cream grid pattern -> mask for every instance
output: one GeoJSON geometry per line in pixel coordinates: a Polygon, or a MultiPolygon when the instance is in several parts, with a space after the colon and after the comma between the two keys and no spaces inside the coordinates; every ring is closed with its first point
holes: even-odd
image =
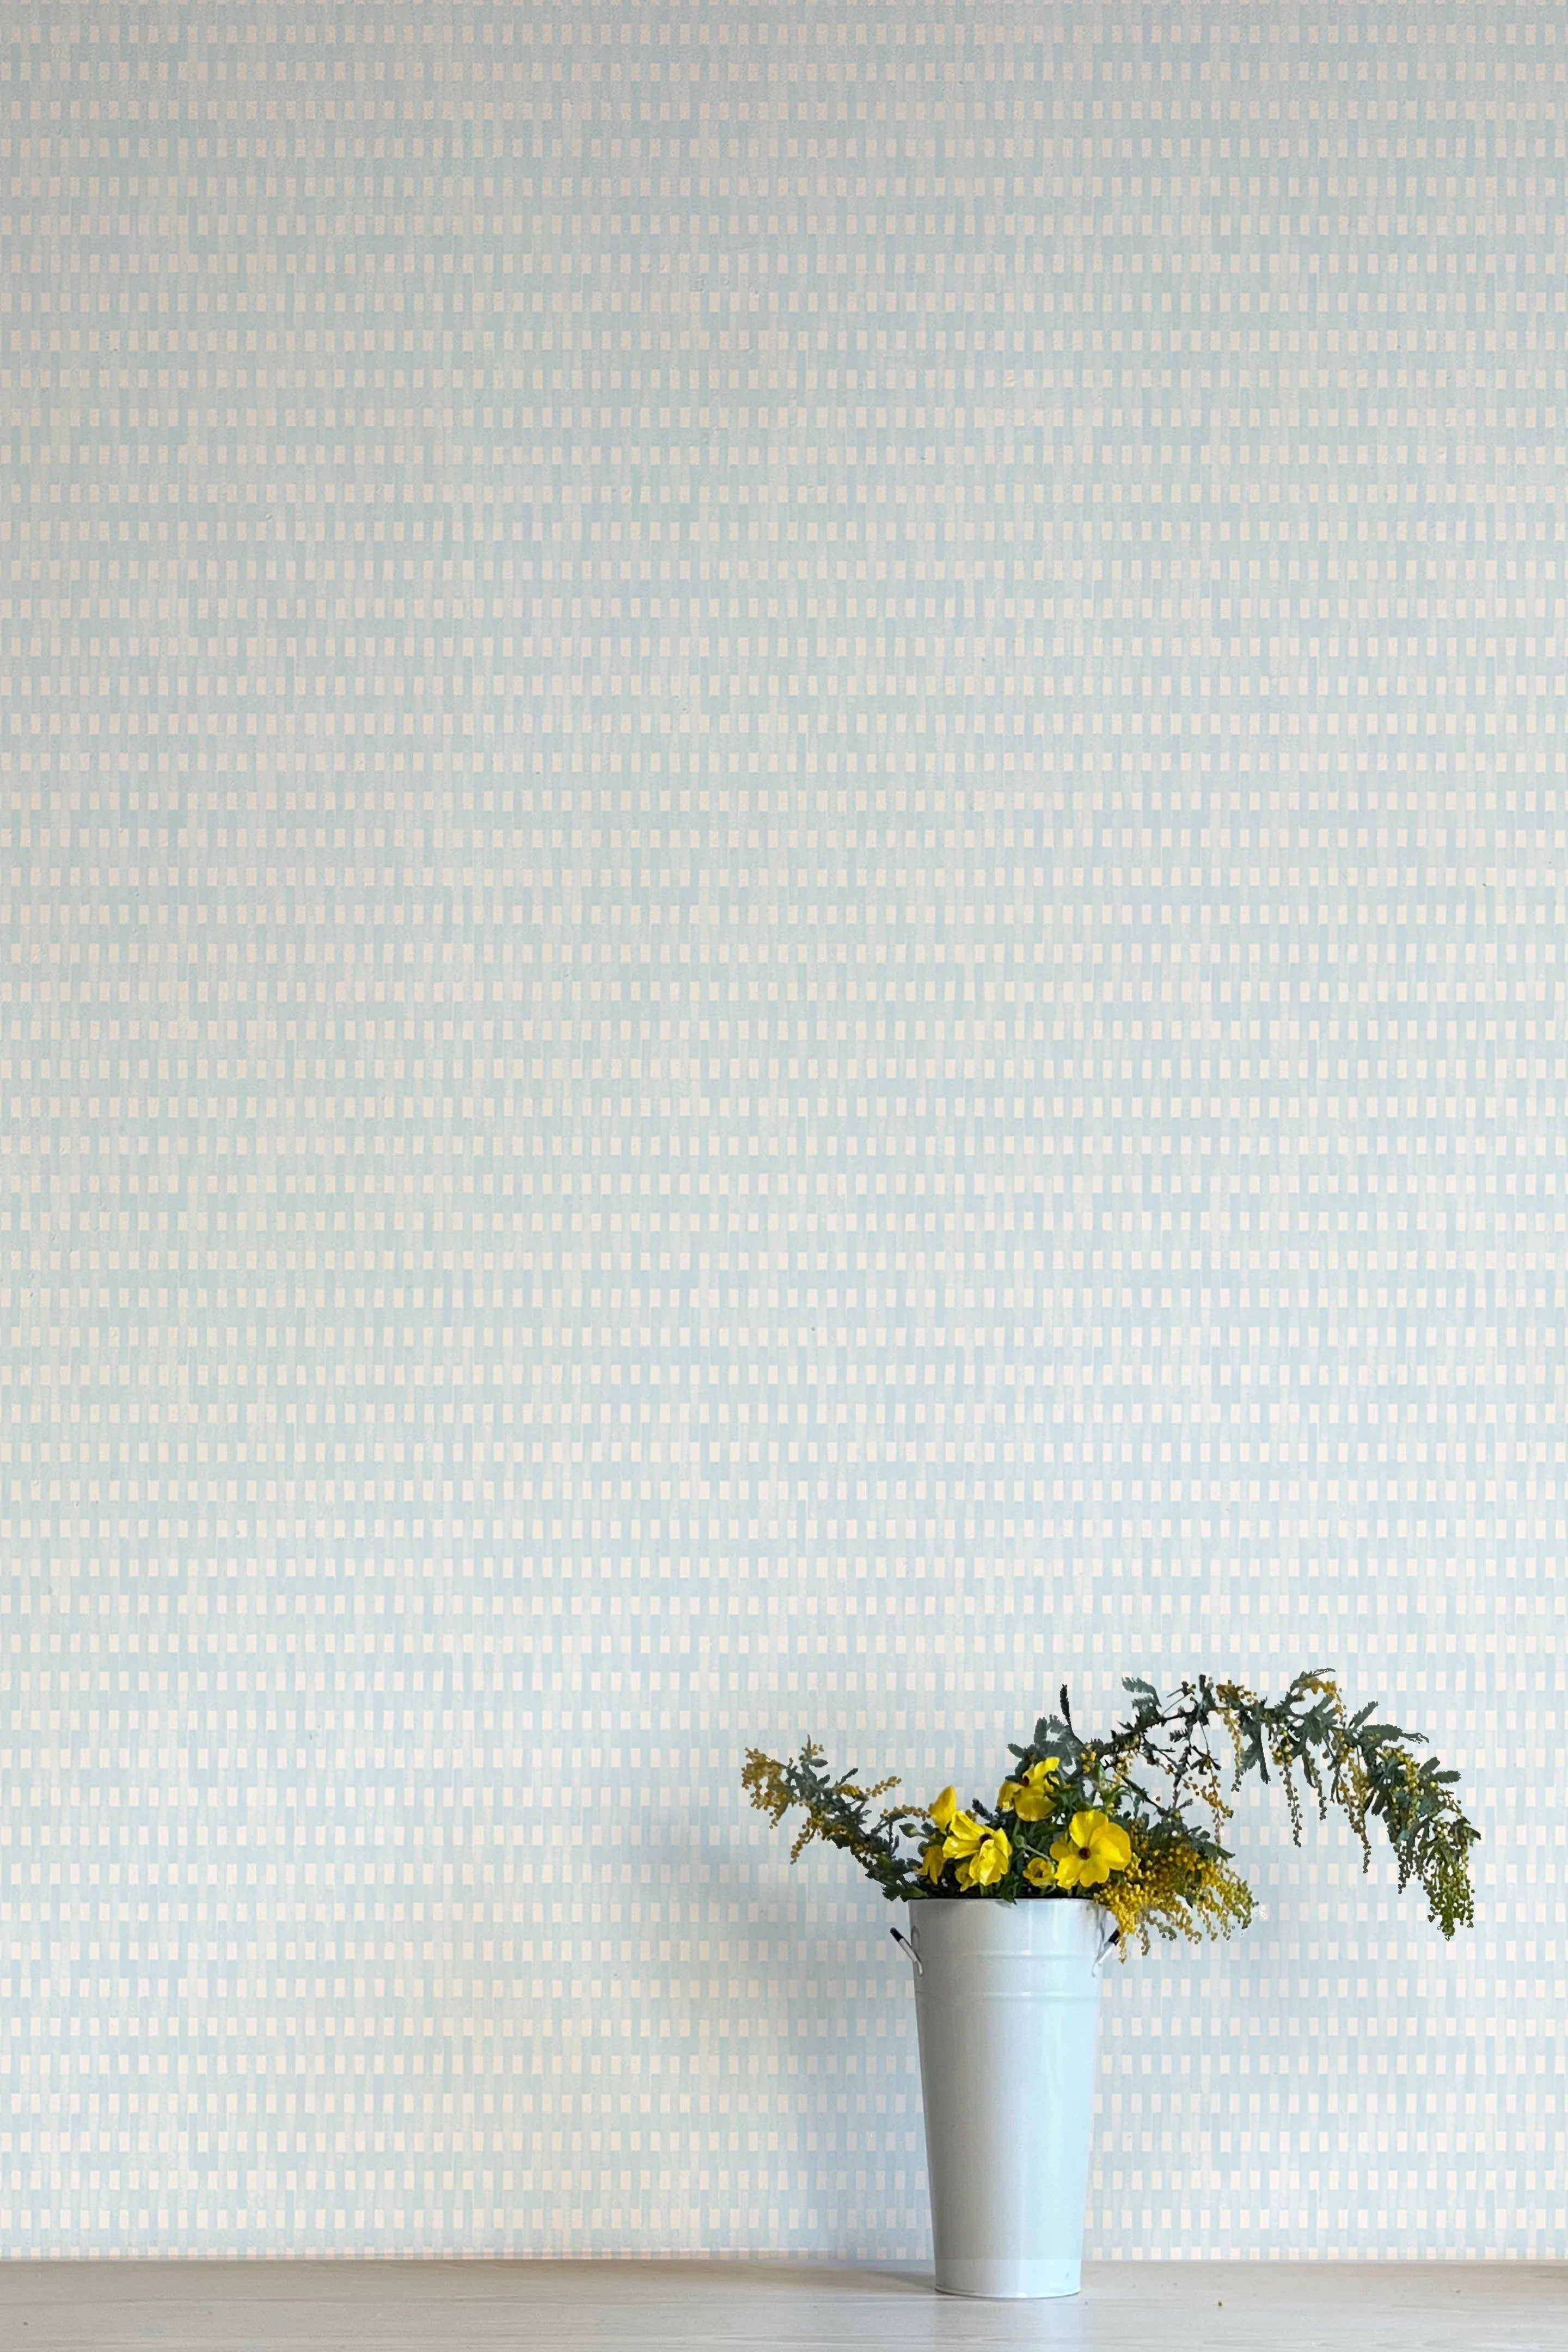
{"type": "Polygon", "coordinates": [[[841,1759],[986,1789],[1006,1737],[1068,1675],[1082,1716],[1110,1707],[1121,1672],[1334,1664],[1463,1765],[1486,1828],[1478,1932],[1448,1948],[1334,1837],[1242,1824],[1268,1908],[1245,1946],[1129,1970],[1109,1991],[1089,2249],[1107,2255],[1542,2255],[1563,2252],[1564,821],[1565,22],[1556,7],[718,5],[13,8],[0,28],[5,425],[0,1003],[0,2237],[10,2254],[758,2249],[911,2257],[927,2242],[912,2021],[882,1906],[826,1862],[795,1872],[737,1800],[741,1748],[818,1732],[841,1759]]]}

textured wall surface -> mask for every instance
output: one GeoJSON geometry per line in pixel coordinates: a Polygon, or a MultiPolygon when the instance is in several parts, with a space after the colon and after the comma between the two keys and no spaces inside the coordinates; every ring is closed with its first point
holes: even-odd
{"type": "Polygon", "coordinates": [[[1448,1948],[1348,1843],[1249,1805],[1239,1827],[1267,1907],[1246,1943],[1114,1971],[1107,2000],[1089,2251],[1111,2256],[1544,2254],[1564,2251],[1563,1978],[1565,498],[1564,22],[1555,7],[731,5],[9,9],[0,44],[4,405],[0,1502],[0,2242],[8,2254],[763,2249],[916,2257],[927,2243],[913,2021],[884,1906],[828,1856],[797,1867],[738,1798],[741,1749],[816,1731],[839,1759],[978,1789],[1064,1675],[1091,1717],[1127,1672],[1336,1666],[1463,1765],[1485,1828],[1477,1931],[1448,1948]]]}

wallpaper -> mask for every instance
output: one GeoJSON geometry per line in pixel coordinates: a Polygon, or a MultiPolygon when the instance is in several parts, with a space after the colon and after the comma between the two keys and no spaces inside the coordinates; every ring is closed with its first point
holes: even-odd
{"type": "Polygon", "coordinates": [[[1262,1908],[1246,1938],[1110,1970],[1086,2252],[1110,2259],[1531,2257],[1563,2253],[1565,1012],[1565,20],[1552,5],[426,5],[8,8],[0,33],[5,580],[0,589],[0,2245],[8,2255],[746,2252],[920,2261],[930,2248],[911,1996],[883,1903],[838,1857],[788,1853],[740,1794],[742,1750],[817,1736],[836,1761],[979,1793],[1064,1681],[1081,1721],[1110,1718],[1124,1675],[1331,1668],[1461,1768],[1481,1828],[1476,1928],[1446,1946],[1383,1853],[1249,1798],[1235,1825],[1262,1908]]]}

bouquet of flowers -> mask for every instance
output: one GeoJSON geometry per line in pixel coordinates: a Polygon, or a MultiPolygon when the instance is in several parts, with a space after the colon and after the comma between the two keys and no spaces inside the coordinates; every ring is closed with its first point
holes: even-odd
{"type": "Polygon", "coordinates": [[[1324,1672],[1299,1674],[1281,1699],[1270,1703],[1235,1681],[1185,1680],[1170,1701],[1139,1677],[1123,1681],[1133,1705],[1128,1721],[1087,1738],[1074,1727],[1067,1686],[1059,1694],[1060,1714],[1041,1717],[1027,1746],[1008,1745],[1013,1762],[991,1803],[961,1808],[950,1786],[928,1807],[875,1807],[899,1780],[859,1785],[853,1769],[835,1779],[813,1740],[790,1762],[749,1749],[742,1781],[754,1805],[776,1823],[795,1807],[805,1814],[790,1860],[816,1838],[849,1851],[889,1899],[1093,1900],[1112,1916],[1125,1954],[1134,1937],[1148,1954],[1150,1931],[1194,1941],[1248,1924],[1255,1901],[1222,1839],[1229,1817],[1223,1769],[1233,1791],[1249,1775],[1283,1783],[1296,1843],[1301,1843],[1303,1786],[1325,1819],[1331,1805],[1346,1816],[1370,1868],[1369,1823],[1381,1823],[1397,1860],[1400,1891],[1415,1879],[1445,1938],[1474,1917],[1468,1854],[1479,1837],[1453,1794],[1459,1775],[1414,1753],[1423,1736],[1376,1720],[1373,1704],[1349,1714],[1337,1683],[1324,1672]]]}

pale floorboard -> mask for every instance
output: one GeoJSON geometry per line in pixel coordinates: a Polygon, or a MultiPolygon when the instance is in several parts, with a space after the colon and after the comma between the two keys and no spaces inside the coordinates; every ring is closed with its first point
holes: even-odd
{"type": "Polygon", "coordinates": [[[1103,2264],[1088,2270],[1082,2296],[1059,2303],[1007,2305],[938,2298],[919,2270],[759,2262],[474,2263],[0,2263],[0,2345],[5,2352],[921,2352],[921,2347],[1064,2347],[1078,2352],[1568,2352],[1568,2266],[1531,2264],[1103,2264]]]}

